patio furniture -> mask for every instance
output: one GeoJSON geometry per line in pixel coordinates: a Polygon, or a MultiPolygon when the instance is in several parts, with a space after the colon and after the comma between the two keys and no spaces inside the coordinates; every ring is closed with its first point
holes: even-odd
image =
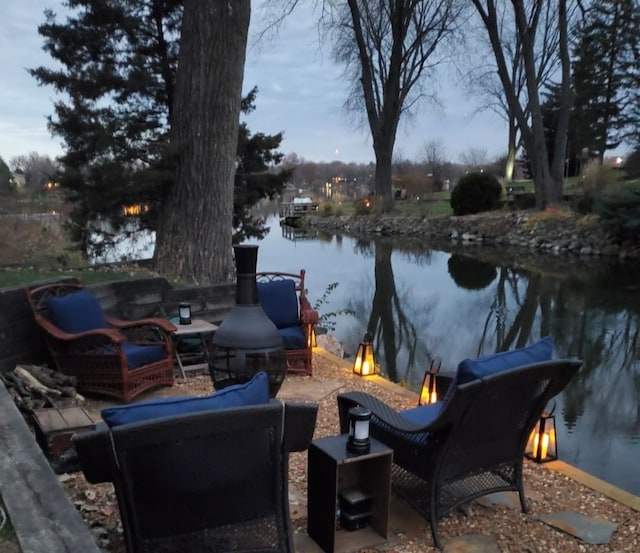
{"type": "MultiPolygon", "coordinates": [[[[523,512],[527,512],[523,486],[522,466],[525,448],[531,432],[549,400],[561,391],[581,367],[582,362],[575,360],[536,361],[536,355],[517,355],[524,350],[516,350],[485,358],[463,361],[444,401],[403,411],[397,411],[376,398],[364,392],[349,392],[338,396],[341,432],[348,431],[348,409],[357,404],[372,410],[371,435],[394,450],[393,486],[395,491],[409,501],[430,523],[434,543],[441,548],[437,525],[438,520],[457,507],[476,498],[490,493],[509,490],[518,492],[523,512]]],[[[528,349],[539,347],[539,342],[528,349]]]]}
{"type": "Polygon", "coordinates": [[[171,386],[174,382],[173,349],[171,334],[176,328],[171,322],[158,318],[149,318],[132,321],[124,321],[105,314],[96,296],[84,287],[80,279],[70,279],[64,281],[26,287],[25,291],[33,311],[36,322],[43,331],[53,364],[58,371],[77,378],[77,391],[110,396],[128,402],[144,391],[160,386],[171,386]]]}
{"type": "Polygon", "coordinates": [[[288,454],[292,451],[303,451],[310,445],[318,407],[313,404],[282,403],[270,398],[267,374],[261,371],[248,383],[230,386],[210,396],[190,398],[170,398],[118,407],[103,411],[104,421],[95,430],[76,435],[73,440],[85,478],[92,483],[112,482],[116,493],[128,553],[185,552],[294,552],[288,500],[288,454]]]}
{"type": "Polygon", "coordinates": [[[314,331],[314,325],[318,323],[319,317],[317,310],[313,309],[306,296],[305,283],[305,269],[298,274],[279,272],[260,272],[256,274],[259,301],[266,314],[276,326],[282,338],[286,352],[287,366],[287,372],[312,375],[312,338],[314,331]]]}

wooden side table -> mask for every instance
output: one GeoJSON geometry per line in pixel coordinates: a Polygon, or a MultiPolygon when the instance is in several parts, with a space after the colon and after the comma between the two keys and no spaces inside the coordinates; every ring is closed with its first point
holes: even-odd
{"type": "Polygon", "coordinates": [[[176,360],[182,377],[186,379],[186,373],[191,371],[202,370],[208,370],[209,352],[209,341],[218,328],[218,326],[202,319],[193,319],[191,324],[185,325],[174,323],[177,329],[173,332],[174,340],[174,347],[176,360]],[[199,339],[202,345],[202,352],[179,352],[180,341],[194,338],[199,339]]]}
{"type": "Polygon", "coordinates": [[[393,451],[376,440],[372,439],[370,453],[355,455],[346,450],[347,434],[314,440],[308,451],[308,533],[326,553],[343,553],[377,545],[385,542],[387,537],[391,486],[391,468],[393,451]],[[356,496],[367,498],[366,517],[361,519],[360,515],[346,517],[344,511],[341,515],[339,509],[344,507],[344,498],[356,496]],[[352,525],[348,520],[354,521],[352,525]]]}

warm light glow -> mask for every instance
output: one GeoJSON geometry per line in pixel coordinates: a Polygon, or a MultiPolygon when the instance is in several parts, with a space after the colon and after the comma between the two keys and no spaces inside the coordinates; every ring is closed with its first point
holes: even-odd
{"type": "Polygon", "coordinates": [[[540,447],[540,436],[536,431],[533,441],[533,455],[541,460],[545,460],[547,458],[550,439],[549,434],[545,432],[542,437],[542,442],[540,447]],[[538,451],[541,446],[540,452],[538,451]]]}
{"type": "Polygon", "coordinates": [[[140,215],[149,211],[149,207],[148,204],[131,204],[133,205],[122,206],[124,216],[135,216],[140,215]]]}
{"type": "Polygon", "coordinates": [[[307,347],[317,347],[317,340],[315,331],[315,327],[311,324],[309,324],[309,329],[307,335],[307,347]]]}
{"type": "Polygon", "coordinates": [[[366,333],[363,341],[359,346],[354,363],[353,372],[361,376],[367,376],[375,373],[375,362],[373,352],[373,346],[371,342],[371,337],[369,333],[366,333]]]}
{"type": "Polygon", "coordinates": [[[527,446],[525,450],[527,457],[539,463],[550,461],[557,459],[557,449],[555,425],[555,418],[551,414],[543,413],[542,417],[530,435],[527,446]]]}

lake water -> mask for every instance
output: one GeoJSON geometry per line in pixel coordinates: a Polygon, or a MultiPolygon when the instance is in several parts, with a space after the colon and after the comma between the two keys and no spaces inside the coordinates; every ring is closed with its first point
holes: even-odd
{"type": "Polygon", "coordinates": [[[321,233],[304,237],[286,227],[280,227],[276,217],[270,217],[271,233],[259,243],[258,270],[307,271],[306,285],[311,303],[317,303],[332,283],[337,283],[318,308],[335,335],[352,353],[368,328],[373,334],[377,360],[384,375],[417,391],[432,357],[440,358],[443,369],[453,370],[462,359],[526,345],[547,334],[554,338],[556,357],[579,357],[586,364],[555,402],[559,459],[640,496],[640,267],[633,265],[604,266],[600,263],[532,255],[522,258],[509,258],[507,253],[485,249],[468,250],[474,257],[430,249],[428,245],[394,240],[360,240],[321,233]]]}

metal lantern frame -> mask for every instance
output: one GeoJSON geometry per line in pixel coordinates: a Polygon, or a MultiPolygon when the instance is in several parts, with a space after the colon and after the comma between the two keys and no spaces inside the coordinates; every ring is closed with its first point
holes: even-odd
{"type": "Polygon", "coordinates": [[[376,367],[371,334],[367,332],[364,337],[358,348],[354,362],[353,371],[356,374],[360,376],[368,376],[376,373],[376,367]]]}
{"type": "Polygon", "coordinates": [[[554,405],[550,412],[543,412],[531,434],[525,450],[526,457],[539,464],[550,462],[558,459],[557,436],[554,412],[556,407],[554,402],[554,405]]]}
{"type": "Polygon", "coordinates": [[[422,384],[418,401],[419,406],[435,403],[438,401],[437,394],[437,374],[440,372],[441,362],[438,358],[433,358],[430,364],[430,366],[425,373],[422,384]]]}

